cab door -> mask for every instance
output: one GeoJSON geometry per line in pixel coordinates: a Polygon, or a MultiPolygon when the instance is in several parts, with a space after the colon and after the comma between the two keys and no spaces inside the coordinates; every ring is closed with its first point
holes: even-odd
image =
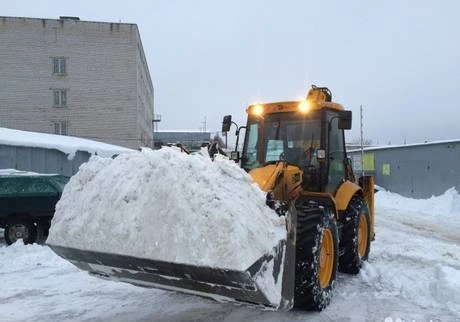
{"type": "Polygon", "coordinates": [[[345,180],[346,176],[345,163],[346,165],[344,130],[338,128],[339,119],[336,113],[328,113],[329,124],[328,127],[328,143],[327,166],[327,182],[325,187],[325,191],[334,194],[341,183],[345,180]]]}

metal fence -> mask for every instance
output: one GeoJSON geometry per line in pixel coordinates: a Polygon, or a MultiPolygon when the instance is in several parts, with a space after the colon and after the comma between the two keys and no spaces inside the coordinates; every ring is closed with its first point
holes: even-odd
{"type": "MultiPolygon", "coordinates": [[[[363,161],[365,173],[375,175],[375,183],[384,188],[408,197],[419,198],[425,198],[435,195],[439,195],[443,193],[448,189],[454,187],[460,192],[460,140],[451,140],[453,141],[431,142],[422,144],[418,144],[369,148],[364,148],[364,157],[363,161]]],[[[361,173],[361,151],[357,150],[349,151],[349,155],[352,160],[355,173],[361,173]]]]}
{"type": "Polygon", "coordinates": [[[80,165],[88,161],[91,155],[90,153],[82,151],[77,151],[77,152],[72,160],[68,160],[67,155],[59,150],[33,147],[12,146],[6,145],[0,145],[0,169],[14,169],[33,172],[71,176],[77,172],[80,165]]]}

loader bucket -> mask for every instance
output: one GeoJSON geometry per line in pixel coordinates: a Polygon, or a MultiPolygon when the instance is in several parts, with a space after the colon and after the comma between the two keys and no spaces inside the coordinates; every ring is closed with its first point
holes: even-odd
{"type": "Polygon", "coordinates": [[[182,292],[215,299],[223,302],[230,301],[244,302],[250,304],[261,305],[276,310],[288,310],[293,306],[294,260],[295,253],[292,240],[282,240],[271,252],[261,257],[249,267],[243,271],[198,266],[113,254],[78,249],[53,245],[49,245],[53,251],[79,268],[100,277],[129,283],[139,286],[157,288],[182,292]],[[269,280],[275,281],[276,289],[281,290],[281,296],[273,296],[273,288],[267,288],[263,282],[269,280]]]}

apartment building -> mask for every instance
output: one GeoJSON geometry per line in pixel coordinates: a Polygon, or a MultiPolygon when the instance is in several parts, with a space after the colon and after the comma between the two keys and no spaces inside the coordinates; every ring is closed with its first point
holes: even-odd
{"type": "Polygon", "coordinates": [[[60,19],[45,19],[14,17],[0,17],[0,127],[82,137],[132,148],[147,146],[153,147],[153,135],[154,91],[137,24],[82,21],[75,17],[60,17],[60,19]]]}

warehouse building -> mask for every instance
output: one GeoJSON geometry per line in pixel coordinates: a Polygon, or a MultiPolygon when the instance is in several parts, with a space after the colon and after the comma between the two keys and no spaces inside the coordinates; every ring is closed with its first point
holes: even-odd
{"type": "Polygon", "coordinates": [[[170,145],[180,144],[184,146],[187,150],[192,151],[196,151],[200,149],[202,145],[210,143],[211,139],[211,132],[193,131],[157,131],[153,133],[155,142],[155,148],[161,148],[161,146],[170,145]]]}
{"type": "Polygon", "coordinates": [[[60,17],[60,19],[45,19],[10,17],[0,17],[0,127],[15,129],[81,137],[132,148],[143,146],[153,147],[152,126],[154,108],[153,103],[154,91],[137,24],[81,21],[76,17],[60,17]]]}
{"type": "Polygon", "coordinates": [[[22,171],[35,172],[45,174],[61,174],[69,177],[76,173],[81,165],[89,160],[91,155],[98,155],[104,157],[115,157],[120,154],[135,151],[123,147],[70,136],[62,136],[51,134],[23,131],[4,128],[0,128],[0,173],[2,169],[13,169],[22,171]]]}
{"type": "Polygon", "coordinates": [[[366,174],[374,175],[376,184],[384,188],[407,197],[418,198],[426,198],[436,195],[440,195],[450,188],[454,188],[460,192],[460,139],[458,140],[436,141],[417,144],[412,144],[393,146],[385,146],[364,148],[364,158],[361,158],[361,150],[354,150],[347,152],[352,160],[353,168],[356,174],[361,174],[363,169],[366,174]]]}

